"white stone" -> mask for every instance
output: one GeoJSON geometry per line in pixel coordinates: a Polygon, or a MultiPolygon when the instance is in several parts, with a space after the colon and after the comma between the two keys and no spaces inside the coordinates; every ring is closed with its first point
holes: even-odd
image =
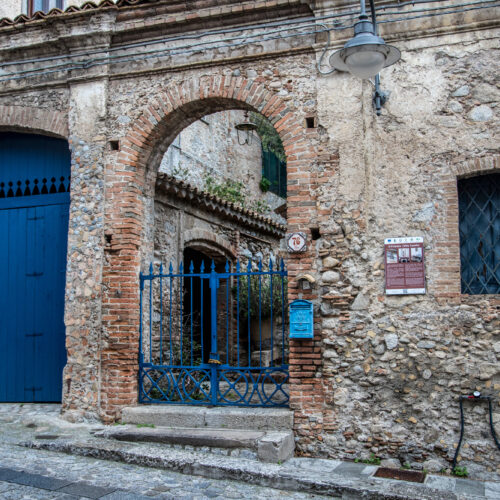
{"type": "Polygon", "coordinates": [[[492,85],[483,82],[478,85],[474,89],[472,93],[473,98],[477,100],[482,103],[496,102],[500,100],[500,90],[496,87],[492,85]]]}
{"type": "Polygon", "coordinates": [[[392,334],[385,334],[384,339],[387,349],[391,350],[396,348],[398,344],[398,337],[396,334],[390,333],[392,334]]]}
{"type": "Polygon", "coordinates": [[[345,405],[347,401],[348,395],[348,390],[345,388],[338,388],[334,393],[334,401],[336,405],[341,406],[345,405]]]}
{"type": "Polygon", "coordinates": [[[430,472],[438,472],[442,470],[442,469],[446,467],[446,464],[442,463],[435,459],[429,459],[423,463],[423,469],[425,469],[429,471],[430,472]]]}
{"type": "Polygon", "coordinates": [[[433,202],[432,202],[425,204],[422,209],[415,213],[412,219],[413,221],[422,222],[430,222],[434,216],[435,212],[435,207],[433,202]]]}
{"type": "Polygon", "coordinates": [[[332,271],[328,271],[324,273],[323,272],[322,279],[323,283],[334,283],[339,281],[340,279],[340,275],[338,272],[332,271]]]}
{"type": "Polygon", "coordinates": [[[491,108],[485,105],[481,105],[472,109],[469,114],[469,118],[477,122],[485,122],[491,120],[493,117],[493,112],[491,108]]]}
{"type": "Polygon", "coordinates": [[[381,467],[385,467],[399,469],[401,468],[401,464],[400,460],[394,458],[391,458],[387,459],[383,459],[380,464],[381,467]]]}
{"type": "Polygon", "coordinates": [[[369,298],[360,292],[356,297],[351,306],[352,311],[353,310],[363,310],[368,308],[370,304],[369,298]]]}
{"type": "Polygon", "coordinates": [[[339,263],[340,262],[336,259],[332,257],[325,257],[327,258],[323,259],[323,266],[326,268],[331,268],[337,266],[339,263]]]}
{"type": "Polygon", "coordinates": [[[435,342],[431,341],[420,341],[417,343],[417,347],[423,349],[431,349],[435,347],[436,346],[435,342]]]}
{"type": "Polygon", "coordinates": [[[457,97],[462,97],[466,96],[470,93],[470,89],[468,85],[463,85],[452,93],[452,96],[457,97]]]}
{"type": "Polygon", "coordinates": [[[448,106],[451,111],[455,113],[461,113],[463,110],[463,106],[457,101],[450,101],[449,106],[448,106]]]}

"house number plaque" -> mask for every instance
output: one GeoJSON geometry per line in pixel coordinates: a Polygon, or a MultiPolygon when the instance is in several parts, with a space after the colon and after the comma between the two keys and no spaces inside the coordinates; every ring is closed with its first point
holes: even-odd
{"type": "Polygon", "coordinates": [[[289,252],[293,253],[306,252],[306,234],[302,232],[295,232],[287,235],[287,248],[289,252]]]}

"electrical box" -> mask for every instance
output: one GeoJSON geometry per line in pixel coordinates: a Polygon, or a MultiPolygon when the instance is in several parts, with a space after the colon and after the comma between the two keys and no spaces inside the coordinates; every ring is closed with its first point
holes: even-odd
{"type": "Polygon", "coordinates": [[[289,306],[290,330],[290,338],[303,339],[311,339],[314,337],[313,322],[313,306],[312,302],[304,300],[294,300],[289,306]]]}

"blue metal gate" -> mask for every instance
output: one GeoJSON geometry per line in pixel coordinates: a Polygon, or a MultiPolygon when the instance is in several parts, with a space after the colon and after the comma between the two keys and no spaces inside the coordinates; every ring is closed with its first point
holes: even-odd
{"type": "Polygon", "coordinates": [[[219,271],[213,261],[207,270],[203,261],[196,271],[192,261],[186,273],[182,264],[176,273],[171,263],[167,273],[161,264],[155,274],[152,264],[147,275],[140,274],[140,305],[139,402],[146,403],[246,406],[288,406],[288,348],[286,330],[287,273],[283,261],[276,270],[270,260],[268,271],[264,271],[260,261],[252,271],[252,261],[242,269],[238,260],[233,270],[229,262],[219,271]]]}
{"type": "Polygon", "coordinates": [[[70,154],[66,141],[47,137],[12,133],[0,133],[0,304],[1,309],[0,332],[0,402],[55,402],[61,400],[62,386],[62,370],[66,361],[65,346],[65,332],[63,318],[69,206],[69,190],[70,154]]]}

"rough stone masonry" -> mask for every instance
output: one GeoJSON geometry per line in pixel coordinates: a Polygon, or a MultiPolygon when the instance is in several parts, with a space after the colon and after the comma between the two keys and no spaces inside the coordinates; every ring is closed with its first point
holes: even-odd
{"type": "MultiPolygon", "coordinates": [[[[457,179],[499,171],[499,8],[481,1],[482,8],[464,10],[461,0],[442,1],[435,15],[412,15],[413,5],[379,1],[381,36],[402,50],[402,61],[382,72],[382,86],[391,94],[380,118],[372,111],[372,84],[342,73],[320,74],[316,66],[326,43],[325,29],[331,29],[331,50],[341,47],[351,35],[359,3],[345,0],[169,1],[121,0],[116,6],[106,0],[99,6],[16,22],[0,21],[0,51],[4,71],[0,78],[0,125],[5,129],[32,131],[67,138],[72,150],[72,176],[65,317],[68,359],[64,374],[63,412],[68,419],[117,420],[123,407],[137,402],[138,300],[137,273],[147,265],[152,246],[150,227],[156,173],[167,148],[181,130],[207,113],[233,109],[256,110],[270,119],[284,142],[288,166],[287,229],[308,234],[308,252],[289,256],[289,299],[302,298],[315,302],[315,340],[290,342],[290,406],[294,410],[297,447],[301,455],[364,458],[371,454],[434,471],[449,467],[458,441],[458,396],[479,389],[495,398],[494,423],[500,422],[500,332],[498,295],[463,295],[460,291],[457,179]],[[425,242],[427,293],[423,296],[388,297],[384,293],[383,240],[391,236],[422,236],[425,242]],[[299,289],[296,277],[304,272],[316,277],[316,286],[309,291],[299,289]],[[39,59],[57,55],[57,66],[39,59]],[[120,141],[118,150],[109,147],[109,141],[120,141]],[[211,34],[212,29],[232,31],[211,34]]],[[[486,408],[477,404],[466,409],[467,436],[459,462],[477,477],[500,475],[499,454],[489,434],[486,408]]]]}

